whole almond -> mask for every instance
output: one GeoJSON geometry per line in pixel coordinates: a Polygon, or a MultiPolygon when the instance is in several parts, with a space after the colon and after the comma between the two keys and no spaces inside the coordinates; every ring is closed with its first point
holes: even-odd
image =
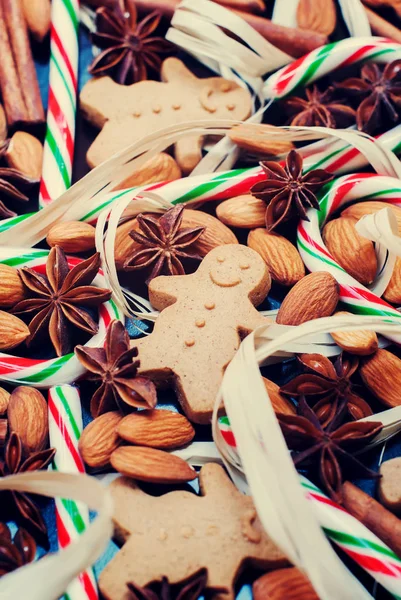
{"type": "Polygon", "coordinates": [[[192,467],[179,457],[164,451],[145,447],[125,446],[121,446],[112,453],[110,462],[114,469],[126,476],[142,481],[154,483],[167,484],[182,483],[193,480],[197,477],[197,472],[192,467]]]}
{"type": "Polygon", "coordinates": [[[4,142],[7,138],[7,123],[4,109],[2,105],[0,103],[0,142],[4,142]]]}
{"type": "Polygon", "coordinates": [[[26,132],[21,131],[17,131],[11,138],[5,154],[5,159],[9,167],[14,168],[33,180],[39,180],[42,172],[43,152],[43,147],[41,143],[38,139],[26,132]]]}
{"type": "Polygon", "coordinates": [[[391,278],[383,295],[384,299],[391,303],[396,304],[401,304],[401,257],[397,257],[395,263],[393,272],[391,278]]]}
{"type": "Polygon", "coordinates": [[[247,242],[248,246],[257,252],[262,257],[266,264],[273,280],[285,286],[292,286],[305,276],[305,269],[304,264],[298,251],[293,244],[284,237],[274,232],[269,232],[265,229],[260,228],[254,230],[249,233],[247,242]]]}
{"type": "Polygon", "coordinates": [[[365,201],[363,202],[359,202],[348,207],[341,212],[341,216],[354,218],[358,220],[364,216],[368,214],[373,214],[383,209],[391,207],[391,209],[396,217],[399,231],[401,234],[401,207],[387,203],[379,201],[365,201]]]}
{"type": "Polygon", "coordinates": [[[117,433],[117,428],[123,417],[120,412],[106,412],[93,420],[84,430],[79,441],[78,448],[83,460],[89,467],[96,468],[100,468],[109,464],[111,455],[118,447],[121,441],[117,433]]]}
{"type": "Polygon", "coordinates": [[[365,359],[359,371],[363,381],[370,391],[385,405],[389,407],[393,407],[401,405],[401,388],[398,383],[401,382],[401,360],[396,356],[390,352],[384,349],[378,349],[374,354],[365,359]]]}
{"type": "Polygon", "coordinates": [[[263,377],[264,384],[267,391],[272,405],[275,412],[277,413],[289,415],[295,415],[296,411],[295,407],[290,400],[289,400],[281,394],[279,386],[267,378],[263,377]]]}
{"type": "Polygon", "coordinates": [[[297,23],[299,28],[315,31],[329,36],[334,30],[336,26],[336,9],[333,0],[300,0],[297,9],[297,23]]]}
{"type": "Polygon", "coordinates": [[[6,390],[5,389],[0,387],[0,415],[4,415],[7,411],[10,397],[10,393],[6,390]]]}
{"type": "Polygon", "coordinates": [[[42,42],[50,30],[51,16],[51,7],[50,0],[22,0],[23,11],[24,13],[28,28],[36,41],[42,42]]]}
{"type": "MultiPolygon", "coordinates": [[[[352,354],[363,355],[369,355],[375,352],[378,348],[378,339],[375,332],[367,330],[354,330],[352,331],[339,331],[331,333],[331,335],[338,346],[340,346],[343,350],[352,354]]],[[[335,312],[335,316],[352,316],[352,313],[344,311],[335,312]]]]}
{"type": "Polygon", "coordinates": [[[255,581],[252,588],[253,596],[253,600],[320,600],[310,582],[304,574],[299,569],[292,567],[267,573],[255,581]]]}
{"type": "Polygon", "coordinates": [[[25,298],[25,289],[17,269],[5,264],[0,264],[0,308],[7,308],[13,306],[25,298]]]}
{"type": "Polygon", "coordinates": [[[67,221],[65,222],[57,222],[51,227],[47,235],[46,240],[49,246],[52,247],[58,245],[67,253],[79,253],[95,249],[95,228],[88,223],[77,221],[67,221]]]}
{"type": "Polygon", "coordinates": [[[30,334],[29,328],[22,320],[15,316],[6,312],[0,310],[0,351],[5,350],[9,350],[17,346],[27,339],[30,334]]]}
{"type": "MultiPolygon", "coordinates": [[[[185,209],[183,212],[183,218],[181,228],[205,227],[205,230],[198,240],[191,246],[192,250],[201,256],[205,256],[212,249],[220,245],[238,243],[237,239],[233,232],[216,218],[209,214],[199,210],[185,209]]],[[[115,260],[117,268],[121,269],[125,261],[140,246],[129,235],[130,231],[139,229],[136,218],[123,222],[119,227],[118,226],[115,241],[115,260]]]]}
{"type": "Polygon", "coordinates": [[[278,156],[282,154],[288,154],[294,147],[292,142],[280,140],[272,136],[271,132],[274,127],[257,124],[244,123],[234,127],[228,133],[228,137],[239,147],[251,153],[268,157],[278,156]]]}
{"type": "Polygon", "coordinates": [[[245,228],[252,229],[258,227],[263,227],[265,223],[266,204],[261,200],[249,194],[232,198],[224,201],[219,204],[216,209],[216,214],[219,220],[232,227],[245,228]]]}
{"type": "Polygon", "coordinates": [[[124,440],[136,445],[145,446],[167,450],[183,446],[191,442],[195,434],[194,429],[186,417],[176,412],[167,410],[143,410],[143,411],[132,413],[124,417],[118,425],[117,430],[118,435],[124,440]]]}
{"type": "Polygon", "coordinates": [[[5,418],[0,418],[0,447],[2,448],[5,444],[8,434],[8,420],[5,418]]]}
{"type": "Polygon", "coordinates": [[[375,278],[377,269],[377,259],[374,247],[373,242],[359,235],[355,227],[357,220],[351,217],[342,217],[331,221],[326,224],[323,230],[323,239],[329,251],[337,262],[344,268],[344,270],[362,284],[367,285],[371,284],[375,278]]]}
{"type": "Polygon", "coordinates": [[[173,181],[181,178],[181,170],[174,158],[165,153],[160,153],[153,157],[142,165],[141,167],[137,168],[122,182],[114,189],[118,190],[148,184],[165,181],[173,181]]]}
{"type": "Polygon", "coordinates": [[[39,451],[45,448],[47,443],[49,430],[48,423],[48,413],[46,400],[43,396],[37,389],[26,386],[20,386],[15,388],[10,397],[7,412],[10,432],[15,432],[20,436],[23,449],[26,455],[39,451]]]}
{"type": "Polygon", "coordinates": [[[301,279],[289,292],[282,303],[278,312],[276,322],[279,324],[295,326],[314,319],[329,316],[333,314],[339,301],[339,287],[337,282],[331,274],[327,272],[316,272],[308,275],[301,279]]]}

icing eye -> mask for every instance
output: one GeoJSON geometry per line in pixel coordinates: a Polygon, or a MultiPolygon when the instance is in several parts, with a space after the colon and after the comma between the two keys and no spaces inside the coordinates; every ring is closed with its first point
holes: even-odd
{"type": "Polygon", "coordinates": [[[229,111],[231,111],[235,109],[235,104],[227,104],[226,106],[229,111]]]}
{"type": "Polygon", "coordinates": [[[179,110],[181,107],[181,105],[179,104],[173,104],[172,107],[174,110],[179,110]]]}

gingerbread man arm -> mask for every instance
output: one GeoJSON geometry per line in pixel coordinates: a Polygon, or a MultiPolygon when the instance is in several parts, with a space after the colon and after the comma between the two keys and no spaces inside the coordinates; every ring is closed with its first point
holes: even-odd
{"type": "Polygon", "coordinates": [[[250,333],[259,327],[265,325],[270,325],[274,322],[269,318],[265,317],[255,309],[249,312],[242,315],[239,321],[238,331],[242,337],[246,337],[250,333]]]}
{"type": "Polygon", "coordinates": [[[149,290],[149,298],[150,302],[155,309],[161,311],[175,303],[182,292],[188,290],[189,280],[191,280],[191,275],[178,275],[176,276],[159,276],[150,281],[148,292],[149,290]]]}

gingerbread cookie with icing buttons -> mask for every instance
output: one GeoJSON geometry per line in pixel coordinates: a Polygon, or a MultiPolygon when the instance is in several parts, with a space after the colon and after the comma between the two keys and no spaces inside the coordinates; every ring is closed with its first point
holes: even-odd
{"type": "Polygon", "coordinates": [[[244,495],[235,488],[222,467],[216,464],[207,464],[201,469],[199,477],[201,496],[188,491],[178,490],[156,497],[146,494],[129,478],[119,478],[110,485],[115,507],[115,530],[118,541],[124,545],[102,572],[99,579],[99,588],[105,600],[132,600],[127,584],[132,582],[142,588],[153,581],[167,577],[171,584],[178,583],[205,567],[208,573],[207,587],[213,600],[234,600],[234,584],[244,567],[251,566],[263,569],[274,569],[288,564],[285,556],[264,531],[258,517],[251,497],[244,495]]]}
{"type": "MultiPolygon", "coordinates": [[[[171,57],[163,62],[161,73],[163,81],[143,81],[127,86],[116,83],[109,77],[96,78],[89,81],[82,90],[80,97],[80,105],[85,117],[101,131],[89,149],[87,155],[87,162],[91,167],[95,167],[120,150],[148,135],[171,125],[192,121],[229,119],[237,121],[244,120],[251,114],[252,100],[249,91],[234,82],[220,77],[198,79],[179,59],[171,57]]],[[[181,138],[175,145],[176,159],[183,173],[188,174],[198,163],[202,156],[203,137],[198,135],[181,138]]]]}
{"type": "Polygon", "coordinates": [[[215,248],[207,254],[194,274],[178,276],[160,276],[150,281],[149,296],[152,306],[161,312],[156,321],[153,332],[145,338],[131,341],[132,345],[138,347],[141,374],[160,384],[166,384],[174,387],[182,407],[189,419],[197,423],[206,423],[210,422],[216,396],[220,387],[225,369],[238,349],[242,339],[257,327],[270,323],[255,309],[266,297],[271,287],[271,279],[265,263],[258,253],[246,246],[229,244],[215,248]]]}

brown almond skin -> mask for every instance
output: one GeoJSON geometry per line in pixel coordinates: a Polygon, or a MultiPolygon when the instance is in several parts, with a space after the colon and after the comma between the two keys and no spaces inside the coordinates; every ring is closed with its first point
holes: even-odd
{"type": "Polygon", "coordinates": [[[5,159],[9,167],[14,168],[21,172],[28,177],[34,180],[39,180],[42,172],[43,152],[43,147],[40,141],[29,133],[21,131],[17,131],[11,138],[5,155],[5,159]]]}
{"type": "Polygon", "coordinates": [[[391,278],[387,287],[383,295],[384,299],[389,302],[395,304],[401,304],[401,257],[397,257],[395,263],[393,272],[391,278]]]}
{"type": "Polygon", "coordinates": [[[148,184],[164,181],[173,181],[181,178],[181,171],[179,166],[173,157],[165,153],[159,153],[143,164],[117,186],[114,190],[118,190],[148,184]]]}
{"type": "Polygon", "coordinates": [[[25,298],[25,288],[17,270],[10,266],[5,264],[0,264],[0,308],[8,308],[13,306],[25,298]]]}
{"type": "Polygon", "coordinates": [[[67,253],[79,253],[95,249],[95,228],[88,223],[77,221],[67,221],[65,222],[58,222],[51,227],[47,235],[46,240],[50,247],[59,246],[67,253]]]}
{"type": "MultiPolygon", "coordinates": [[[[389,208],[390,205],[387,203],[379,201],[367,201],[356,203],[348,207],[341,212],[341,217],[350,217],[354,218],[358,220],[364,216],[368,214],[373,214],[377,212],[382,209],[389,208]]],[[[396,217],[399,231],[401,232],[401,207],[395,205],[391,205],[391,210],[393,211],[396,217]]]]}
{"type": "Polygon", "coordinates": [[[339,287],[337,282],[331,274],[327,272],[314,272],[302,278],[289,292],[282,303],[278,312],[276,322],[279,324],[295,326],[314,319],[329,316],[333,314],[337,306],[339,299],[339,287]]]}
{"type": "Polygon", "coordinates": [[[0,310],[0,350],[9,350],[16,347],[26,340],[30,333],[28,326],[19,318],[6,312],[0,310]]]}
{"type": "Polygon", "coordinates": [[[250,124],[245,122],[229,130],[227,134],[230,139],[239,147],[247,151],[258,155],[269,156],[271,157],[289,153],[295,146],[289,141],[278,140],[271,136],[270,130],[272,126],[268,126],[268,131],[266,126],[254,123],[250,124]]]}
{"type": "Polygon", "coordinates": [[[120,437],[126,441],[136,445],[157,448],[166,450],[184,446],[192,441],[196,432],[186,417],[176,412],[160,409],[162,410],[146,410],[130,414],[123,418],[117,427],[117,432],[120,437]]]}
{"type": "Polygon", "coordinates": [[[273,280],[282,285],[287,286],[292,286],[305,276],[305,269],[304,264],[298,251],[293,244],[284,237],[276,233],[270,232],[263,228],[259,228],[250,232],[248,236],[247,245],[258,253],[262,257],[266,264],[273,280]]]}
{"type": "Polygon", "coordinates": [[[41,393],[37,389],[26,386],[18,386],[12,393],[9,399],[8,410],[8,416],[9,428],[11,432],[16,432],[20,437],[23,450],[25,455],[42,450],[46,447],[48,438],[48,413],[46,400],[41,393]]]}
{"type": "Polygon", "coordinates": [[[117,428],[123,417],[120,412],[115,411],[105,413],[94,419],[84,430],[79,441],[78,448],[83,460],[89,467],[96,468],[101,468],[110,464],[110,458],[113,451],[117,449],[121,441],[117,433],[117,428]]]}
{"type": "Polygon", "coordinates": [[[10,393],[6,390],[4,388],[0,388],[0,415],[4,415],[7,411],[10,397],[10,393]]]}
{"type": "Polygon", "coordinates": [[[261,200],[249,194],[232,198],[224,201],[219,204],[216,209],[216,214],[219,220],[229,226],[234,227],[251,229],[264,226],[265,222],[266,204],[261,200]]]}
{"type": "Polygon", "coordinates": [[[164,451],[145,447],[121,446],[112,453],[110,462],[114,469],[124,475],[141,481],[162,484],[169,484],[182,483],[196,479],[198,475],[196,471],[182,459],[179,457],[164,451]]]}
{"type": "Polygon", "coordinates": [[[253,596],[253,600],[320,600],[310,582],[307,578],[299,569],[292,567],[293,568],[282,569],[267,573],[255,581],[252,588],[253,596]]]}
{"type": "Polygon", "coordinates": [[[326,35],[330,35],[335,29],[337,20],[335,4],[333,0],[300,0],[297,9],[297,23],[300,28],[317,32],[326,35]]]}
{"type": "Polygon", "coordinates": [[[377,259],[374,247],[373,242],[359,235],[356,230],[355,225],[358,221],[351,217],[342,217],[328,222],[323,229],[323,239],[329,251],[337,262],[349,274],[362,284],[367,285],[371,284],[375,278],[377,270],[377,259]]]}
{"type": "Polygon", "coordinates": [[[289,400],[281,394],[279,386],[267,378],[263,377],[264,384],[269,396],[272,405],[275,412],[277,413],[289,415],[296,415],[296,411],[295,407],[290,400],[289,400]]]}
{"type": "Polygon", "coordinates": [[[376,353],[365,359],[359,371],[363,381],[372,393],[385,405],[389,407],[393,407],[401,405],[401,388],[399,384],[401,381],[401,360],[396,356],[390,352],[384,349],[378,349],[376,353]]]}
{"type": "MultiPolygon", "coordinates": [[[[331,335],[338,346],[340,346],[343,350],[352,354],[361,355],[369,355],[374,353],[378,348],[378,339],[375,332],[367,330],[355,330],[353,331],[339,331],[331,333],[331,335]]],[[[354,316],[350,312],[344,311],[335,312],[335,316],[354,316]]]]}

